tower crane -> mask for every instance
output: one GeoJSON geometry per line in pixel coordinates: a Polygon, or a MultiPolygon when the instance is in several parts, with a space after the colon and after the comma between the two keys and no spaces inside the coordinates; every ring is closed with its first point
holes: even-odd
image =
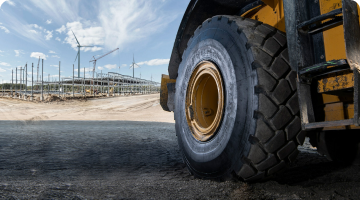
{"type": "Polygon", "coordinates": [[[94,63],[93,70],[93,79],[94,77],[95,69],[97,60],[98,60],[116,51],[120,49],[118,48],[117,48],[113,50],[97,58],[96,59],[93,55],[93,59],[95,59],[88,62],[93,62],[94,63]]]}
{"type": "Polygon", "coordinates": [[[120,49],[118,48],[117,48],[113,50],[97,58],[96,59],[93,55],[93,60],[92,60],[88,62],[93,62],[94,66],[93,64],[93,80],[94,78],[94,77],[96,65],[97,60],[98,60],[116,51],[120,49]]]}

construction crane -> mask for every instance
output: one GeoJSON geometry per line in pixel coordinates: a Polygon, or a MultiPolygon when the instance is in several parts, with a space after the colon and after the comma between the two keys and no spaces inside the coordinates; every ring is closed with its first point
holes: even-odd
{"type": "Polygon", "coordinates": [[[73,31],[72,31],[75,38],[78,44],[77,46],[78,48],[78,53],[74,62],[75,62],[78,57],[78,76],[80,79],[80,48],[83,47],[94,47],[92,46],[81,46],[75,35],[73,31]]]}
{"type": "Polygon", "coordinates": [[[93,77],[94,79],[94,75],[96,66],[97,59],[98,60],[116,51],[120,49],[118,48],[117,48],[113,50],[97,58],[96,59],[93,55],[94,60],[89,61],[89,62],[93,62],[94,63],[93,70],[93,77]]]}
{"type": "Polygon", "coordinates": [[[96,59],[93,55],[94,60],[89,61],[89,62],[93,62],[94,63],[93,68],[93,80],[94,78],[94,77],[96,65],[97,60],[98,60],[116,51],[120,49],[118,48],[117,48],[113,50],[97,58],[96,59]]]}
{"type": "Polygon", "coordinates": [[[136,62],[135,64],[134,54],[133,56],[133,63],[131,65],[130,70],[132,67],[133,71],[133,79],[134,77],[134,70],[136,67],[136,66],[140,68],[140,67],[136,62]]]}

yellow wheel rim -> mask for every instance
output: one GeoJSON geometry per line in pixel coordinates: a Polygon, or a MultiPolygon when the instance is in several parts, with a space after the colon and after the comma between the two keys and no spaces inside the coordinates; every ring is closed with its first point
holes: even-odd
{"type": "Polygon", "coordinates": [[[198,64],[191,76],[188,87],[186,97],[186,114],[187,122],[194,137],[198,140],[204,142],[210,140],[215,134],[221,122],[223,114],[224,100],[224,96],[223,85],[221,75],[218,69],[213,63],[208,61],[205,61],[198,64]]]}

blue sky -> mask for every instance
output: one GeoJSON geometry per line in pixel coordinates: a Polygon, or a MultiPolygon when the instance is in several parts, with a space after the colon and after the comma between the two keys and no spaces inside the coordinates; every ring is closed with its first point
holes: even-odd
{"type": "MultiPolygon", "coordinates": [[[[76,42],[71,30],[75,33],[81,45],[95,47],[81,48],[81,76],[83,76],[83,68],[86,67],[86,76],[90,76],[93,66],[89,61],[93,56],[98,57],[116,48],[120,50],[97,61],[96,72],[119,72],[126,75],[132,75],[132,69],[129,69],[133,59],[133,53],[140,68],[135,68],[135,76],[143,78],[160,82],[161,74],[167,74],[167,68],[176,34],[183,15],[190,0],[54,0],[0,0],[0,81],[9,82],[11,78],[11,70],[25,66],[26,62],[30,66],[34,62],[34,77],[36,77],[36,69],[39,56],[44,59],[44,80],[47,80],[49,73],[52,79],[58,79],[58,65],[61,60],[61,76],[67,77],[72,76],[72,64],[77,68],[77,61],[74,62],[77,52],[76,42]]],[[[30,79],[31,67],[28,71],[30,79]]]]}

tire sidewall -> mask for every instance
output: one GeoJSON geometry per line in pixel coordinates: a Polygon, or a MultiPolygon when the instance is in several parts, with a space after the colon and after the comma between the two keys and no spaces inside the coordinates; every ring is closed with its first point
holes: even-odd
{"type": "MultiPolygon", "coordinates": [[[[228,170],[239,170],[243,164],[242,155],[247,154],[250,148],[250,144],[248,141],[249,135],[253,135],[255,131],[256,122],[253,118],[253,113],[258,107],[258,100],[253,89],[257,82],[256,71],[251,68],[251,58],[247,55],[246,42],[242,41],[238,33],[230,28],[232,27],[226,23],[224,27],[213,28],[218,25],[214,22],[213,26],[205,27],[195,35],[187,50],[184,52],[183,61],[180,63],[176,85],[175,116],[176,124],[176,129],[179,145],[182,151],[185,162],[191,171],[199,176],[213,177],[232,172],[228,170]],[[187,123],[185,103],[188,84],[192,73],[198,64],[204,60],[213,62],[218,68],[222,76],[224,88],[225,106],[222,121],[215,136],[210,140],[206,142],[200,142],[194,138],[187,123]]],[[[224,23],[218,22],[220,25],[224,23]]]]}

